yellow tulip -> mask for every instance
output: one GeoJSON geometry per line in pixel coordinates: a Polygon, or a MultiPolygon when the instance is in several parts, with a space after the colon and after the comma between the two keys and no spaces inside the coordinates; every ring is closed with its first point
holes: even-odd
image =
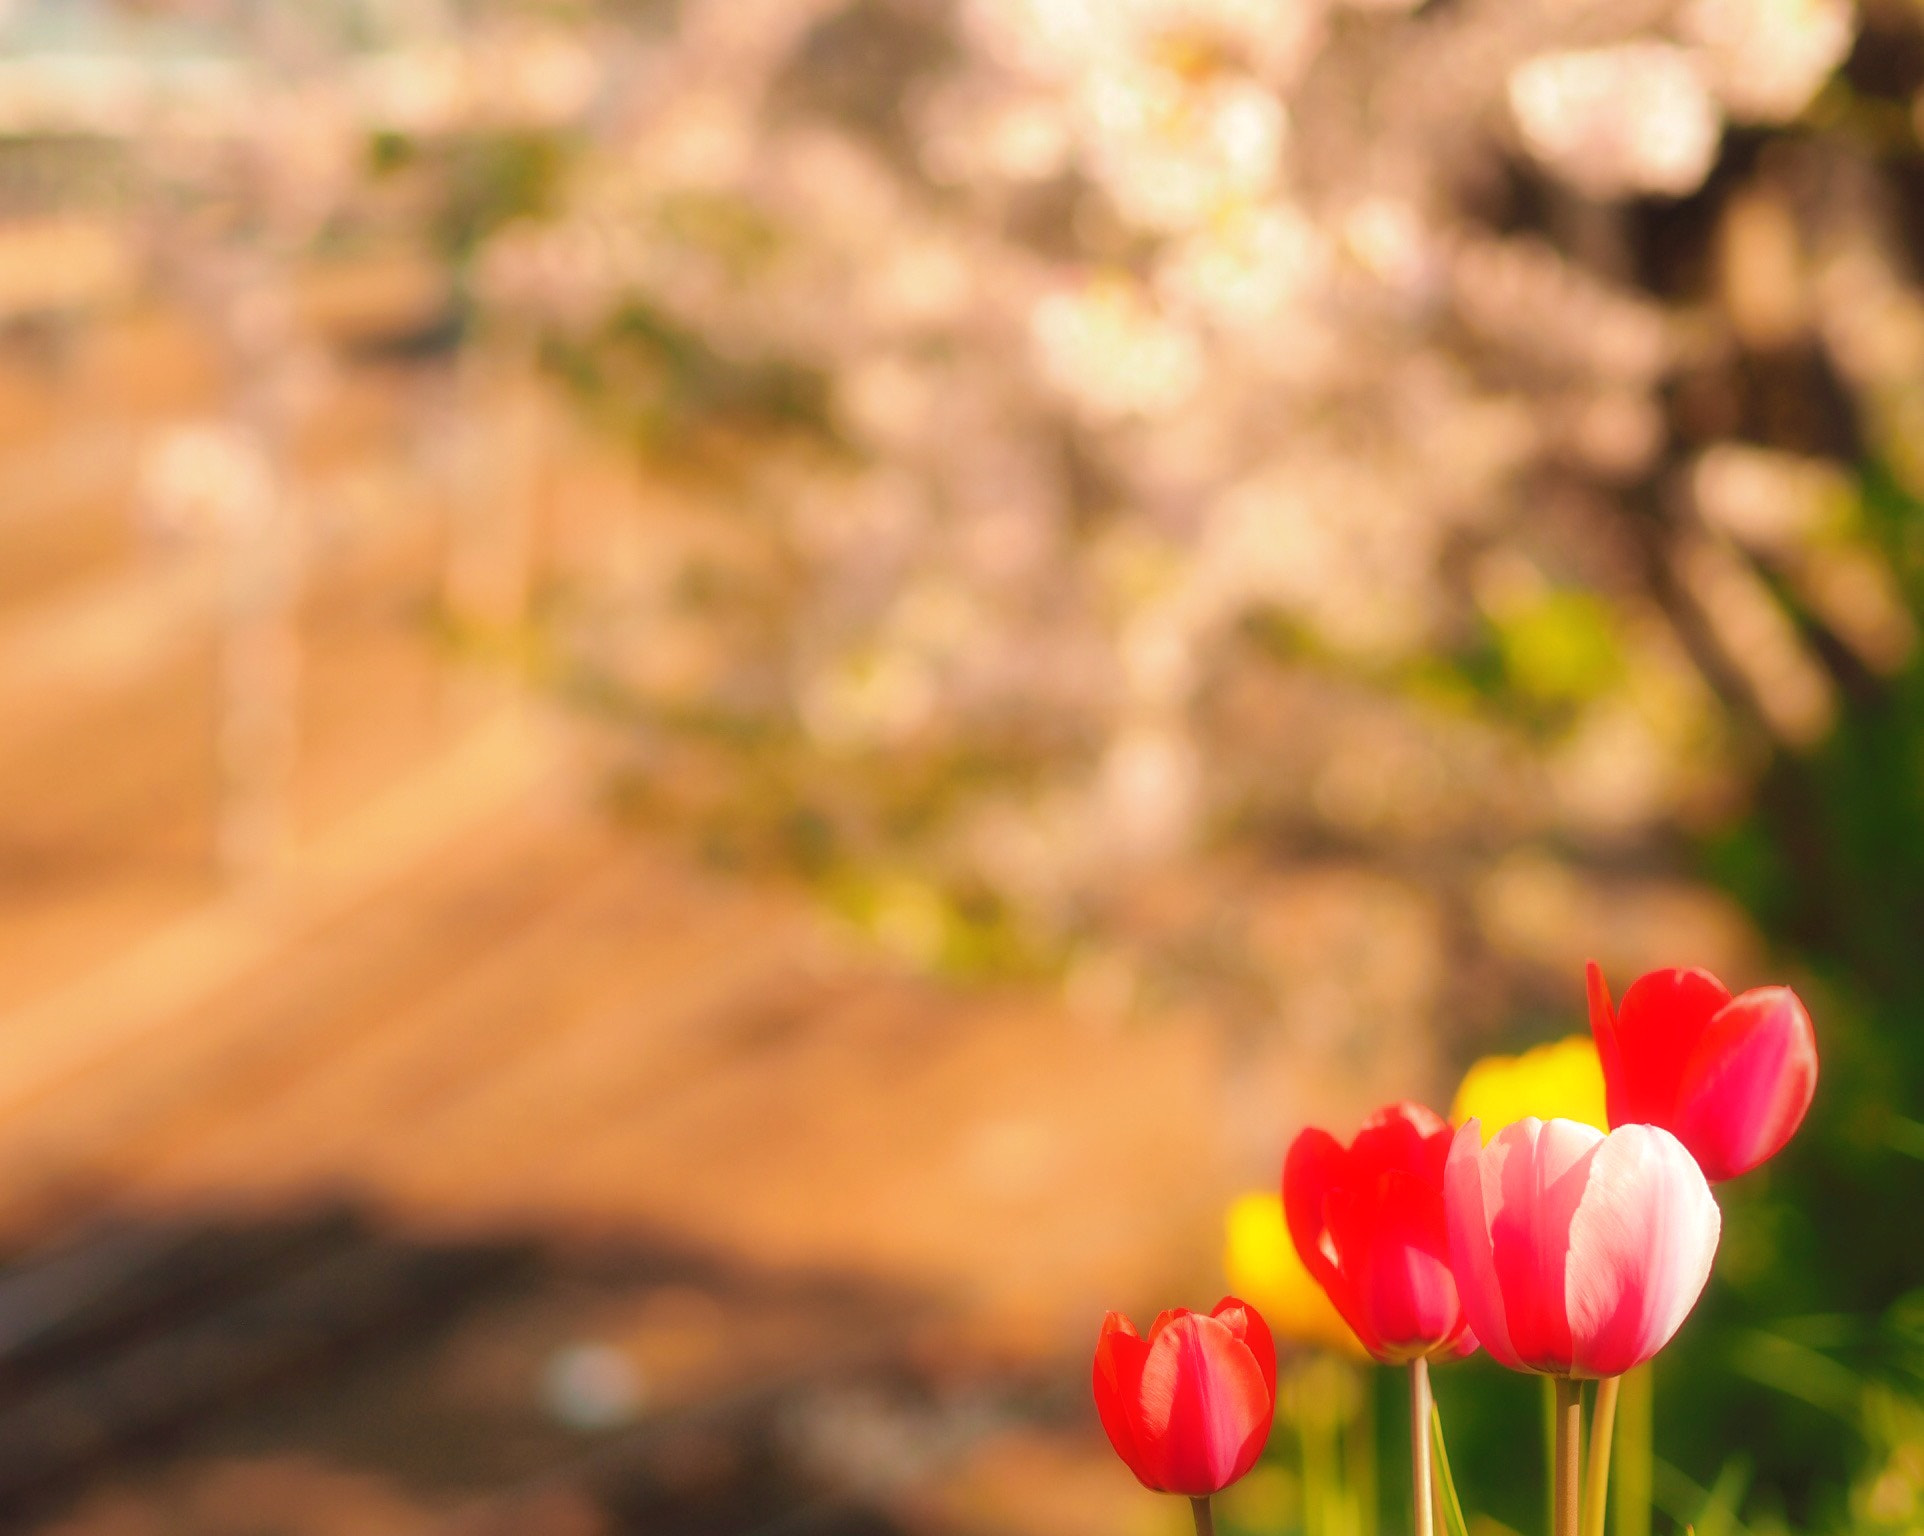
{"type": "Polygon", "coordinates": [[[1278,1338],[1336,1348],[1357,1356],[1363,1353],[1351,1330],[1301,1261],[1287,1228],[1278,1193],[1253,1192],[1237,1197],[1227,1212],[1224,1266],[1231,1292],[1258,1309],[1278,1338]]]}
{"type": "Polygon", "coordinates": [[[1575,1036],[1532,1048],[1517,1056],[1489,1056],[1476,1062],[1461,1081],[1450,1117],[1456,1123],[1477,1116],[1485,1143],[1503,1127],[1525,1117],[1570,1119],[1608,1131],[1604,1080],[1596,1048],[1588,1036],[1575,1036]]]}

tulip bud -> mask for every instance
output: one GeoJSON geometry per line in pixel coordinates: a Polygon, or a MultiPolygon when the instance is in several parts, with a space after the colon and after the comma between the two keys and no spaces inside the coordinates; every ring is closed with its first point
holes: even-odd
{"type": "Polygon", "coordinates": [[[1443,1174],[1452,1139],[1448,1125],[1424,1106],[1400,1102],[1376,1113],[1347,1148],[1319,1128],[1305,1129],[1292,1145],[1285,1164],[1283,1190],[1285,1214],[1298,1254],[1365,1348],[1379,1361],[1398,1364],[1426,1357],[1453,1358],[1475,1350],[1451,1271],[1443,1195],[1443,1174]]]}
{"type": "Polygon", "coordinates": [[[1459,1127],[1447,1157],[1446,1204],[1452,1263],[1469,1321],[1488,1353],[1511,1369],[1586,1379],[1617,1376],[1654,1356],[1674,1335],[1706,1284],[1720,1234],[1720,1212],[1697,1162],[1674,1136],[1657,1126],[1629,1125],[1607,1134],[1577,1122],[1528,1118],[1506,1127],[1485,1147],[1476,1120],[1459,1127]]]}
{"type": "Polygon", "coordinates": [[[1814,1034],[1808,1013],[1788,987],[1757,988],[1734,997],[1707,971],[1678,969],[1654,971],[1634,981],[1615,1012],[1599,966],[1590,962],[1587,972],[1591,1024],[1604,1070],[1610,1125],[1649,1124],[1667,1128],[1685,1144],[1713,1183],[1727,1180],[1753,1169],[1781,1149],[1799,1126],[1814,1096],[1818,1067],[1814,1034]]]}
{"type": "Polygon", "coordinates": [[[1122,1313],[1108,1313],[1094,1354],[1093,1387],[1099,1415],[1115,1451],[1148,1489],[1204,1498],[1240,1479],[1254,1466],[1269,1436],[1276,1399],[1276,1356],[1270,1332],[1254,1309],[1228,1296],[1207,1316],[1181,1308],[1160,1313],[1145,1340],[1122,1313]]]}

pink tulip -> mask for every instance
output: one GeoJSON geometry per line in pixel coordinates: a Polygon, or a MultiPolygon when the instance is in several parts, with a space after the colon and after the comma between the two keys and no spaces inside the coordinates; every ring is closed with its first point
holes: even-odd
{"type": "Polygon", "coordinates": [[[1651,1358],[1670,1340],[1699,1297],[1709,1275],[1720,1232],[1720,1213],[1702,1171],[1680,1141],[1662,1128],[1632,1124],[1606,1134],[1578,1122],[1527,1118],[1505,1128],[1485,1147],[1474,1118],[1456,1132],[1445,1171],[1445,1197],[1452,1266],[1470,1324],[1488,1352],[1508,1368],[1582,1378],[1614,1377],[1651,1358]]]}
{"type": "Polygon", "coordinates": [[[1655,970],[1632,983],[1615,1012],[1600,969],[1591,961],[1587,975],[1591,1023],[1604,1071],[1609,1119],[1613,1127],[1637,1123],[1661,1126],[1676,1135],[1697,1159],[1707,1178],[1716,1183],[1749,1171],[1779,1151],[1801,1123],[1814,1094],[1818,1069],[1814,1032],[1806,1010],[1792,991],[1782,986],[1753,989],[1734,998],[1709,972],[1692,969],[1655,970]]]}

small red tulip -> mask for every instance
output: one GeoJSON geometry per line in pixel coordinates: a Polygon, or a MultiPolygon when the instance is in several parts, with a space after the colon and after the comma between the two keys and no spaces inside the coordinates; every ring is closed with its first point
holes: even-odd
{"type": "Polygon", "coordinates": [[[1347,1149],[1326,1132],[1312,1127],[1298,1134],[1285,1162],[1283,1188],[1286,1219],[1300,1257],[1365,1347],[1378,1361],[1400,1365],[1421,1357],[1456,1358],[1476,1349],[1452,1275],[1443,1188],[1452,1135],[1448,1124],[1421,1104],[1397,1103],[1375,1113],[1347,1149]]]}
{"type": "Polygon", "coordinates": [[[1705,970],[1669,969],[1647,973],[1632,984],[1615,1012],[1600,968],[1592,961],[1586,970],[1591,1024],[1604,1072],[1610,1125],[1651,1124],[1670,1130],[1692,1153],[1711,1182],[1725,1181],[1751,1170],[1782,1149],[1801,1123],[1814,1095],[1819,1067],[1813,1029],[1805,1008],[1789,987],[1756,988],[1735,997],[1705,970]]]}
{"type": "Polygon", "coordinates": [[[1276,1357],[1270,1331],[1254,1308],[1227,1296],[1206,1316],[1181,1308],[1161,1313],[1144,1340],[1125,1316],[1114,1311],[1106,1315],[1094,1357],[1093,1386],[1100,1419],[1116,1452],[1148,1489],[1205,1498],[1241,1478],[1253,1467],[1268,1438],[1276,1403],[1276,1357]]]}

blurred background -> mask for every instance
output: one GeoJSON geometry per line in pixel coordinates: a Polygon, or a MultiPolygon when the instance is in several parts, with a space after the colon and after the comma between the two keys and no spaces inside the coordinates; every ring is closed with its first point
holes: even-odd
{"type": "MultiPolygon", "coordinates": [[[[1344,1137],[1385,1098],[1448,1103],[1471,1062],[1583,1029],[1581,966],[1706,965],[1734,987],[1789,980],[1816,1017],[1826,1076],[1806,1130],[1771,1167],[1723,1190],[1727,1234],[1712,1291],[1658,1371],[1650,1503],[1617,1536],[1924,1530],[1924,132],[1924,5],[1882,0],[0,0],[0,1529],[74,1536],[411,1536],[422,1532],[1165,1536],[1188,1512],[1138,1489],[1099,1435],[1086,1378],[1101,1311],[1214,1303],[1231,1200],[1273,1188],[1287,1139],[1312,1119],[1344,1137]]],[[[1263,1297],[1288,1357],[1273,1456],[1223,1513],[1234,1536],[1383,1536],[1401,1529],[1398,1389],[1346,1355],[1278,1253],[1263,1297]]],[[[1541,1528],[1536,1385],[1474,1361],[1438,1373],[1460,1485],[1481,1536],[1541,1528]]]]}

